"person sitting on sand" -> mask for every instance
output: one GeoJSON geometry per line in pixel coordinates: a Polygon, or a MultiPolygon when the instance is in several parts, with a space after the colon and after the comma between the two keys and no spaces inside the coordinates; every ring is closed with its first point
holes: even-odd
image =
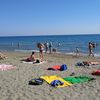
{"type": "Polygon", "coordinates": [[[35,52],[32,52],[32,53],[29,58],[26,59],[27,62],[40,63],[40,60],[35,57],[35,52]]]}
{"type": "Polygon", "coordinates": [[[23,59],[20,61],[31,62],[36,63],[40,63],[40,60],[35,57],[35,52],[31,52],[33,53],[30,55],[31,56],[25,59],[23,59]]]}
{"type": "Polygon", "coordinates": [[[32,61],[36,61],[35,55],[35,51],[34,53],[33,51],[29,58],[27,58],[27,61],[32,62],[32,61]]]}

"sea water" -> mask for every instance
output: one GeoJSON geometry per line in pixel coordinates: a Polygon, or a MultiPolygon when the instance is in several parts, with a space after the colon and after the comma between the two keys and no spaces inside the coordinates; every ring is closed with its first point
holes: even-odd
{"type": "Polygon", "coordinates": [[[92,35],[55,35],[39,36],[12,36],[4,37],[0,37],[0,51],[15,51],[30,52],[34,50],[37,52],[38,52],[37,43],[42,42],[40,43],[52,42],[53,46],[53,48],[56,48],[58,52],[64,53],[68,53],[71,54],[75,52],[77,46],[79,48],[80,52],[84,54],[88,54],[88,45],[89,41],[91,41],[98,44],[98,47],[97,45],[95,49],[94,47],[94,52],[96,56],[100,56],[100,34],[96,35],[98,34],[94,34],[92,35]]]}

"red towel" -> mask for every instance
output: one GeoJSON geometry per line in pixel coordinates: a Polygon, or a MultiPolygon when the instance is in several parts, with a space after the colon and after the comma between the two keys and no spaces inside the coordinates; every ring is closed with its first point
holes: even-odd
{"type": "Polygon", "coordinates": [[[60,65],[56,65],[51,68],[55,70],[60,70],[61,65],[60,67],[60,65]]]}

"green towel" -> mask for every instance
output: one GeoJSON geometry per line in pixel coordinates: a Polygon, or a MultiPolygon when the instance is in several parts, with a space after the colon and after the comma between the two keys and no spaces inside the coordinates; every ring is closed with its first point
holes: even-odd
{"type": "Polygon", "coordinates": [[[77,76],[73,77],[74,76],[70,77],[63,78],[64,80],[69,82],[73,84],[77,83],[81,83],[89,81],[93,79],[94,78],[92,78],[88,76],[77,76]]]}

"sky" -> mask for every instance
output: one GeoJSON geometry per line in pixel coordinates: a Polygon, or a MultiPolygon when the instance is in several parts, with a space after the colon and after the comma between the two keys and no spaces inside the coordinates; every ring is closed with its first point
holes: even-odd
{"type": "Polygon", "coordinates": [[[51,35],[78,34],[100,34],[100,0],[0,0],[0,36],[10,36],[35,35],[51,35]]]}

